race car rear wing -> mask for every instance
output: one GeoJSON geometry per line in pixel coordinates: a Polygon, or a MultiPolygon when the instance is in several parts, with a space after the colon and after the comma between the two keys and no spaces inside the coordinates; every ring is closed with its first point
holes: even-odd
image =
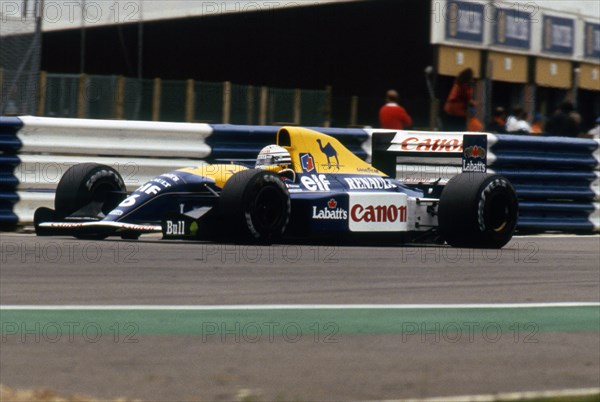
{"type": "Polygon", "coordinates": [[[390,176],[408,183],[442,182],[442,184],[461,171],[483,172],[487,171],[488,153],[488,134],[476,133],[444,132],[397,131],[381,130],[372,130],[372,165],[390,176]]]}

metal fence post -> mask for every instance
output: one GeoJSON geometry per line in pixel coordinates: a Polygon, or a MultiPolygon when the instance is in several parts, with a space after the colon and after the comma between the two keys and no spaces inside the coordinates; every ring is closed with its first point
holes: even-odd
{"type": "Polygon", "coordinates": [[[263,126],[267,124],[267,120],[268,98],[268,88],[264,85],[262,88],[261,86],[260,99],[259,121],[259,125],[263,125],[263,126]]]}
{"type": "Polygon", "coordinates": [[[302,96],[301,89],[297,88],[294,92],[294,106],[293,121],[295,125],[300,125],[301,121],[301,106],[302,96]]]}
{"type": "Polygon", "coordinates": [[[351,100],[350,121],[350,126],[353,127],[357,126],[357,122],[358,104],[359,100],[358,96],[352,96],[351,100]]]}
{"type": "Polygon", "coordinates": [[[193,122],[194,120],[195,97],[195,93],[194,89],[195,87],[195,83],[193,79],[188,79],[186,83],[186,95],[185,118],[186,122],[193,122]]]}
{"type": "Polygon", "coordinates": [[[231,117],[231,107],[232,85],[230,81],[225,81],[223,88],[223,124],[229,124],[231,117]]]}
{"type": "Polygon", "coordinates": [[[152,113],[152,121],[159,121],[160,119],[161,94],[161,78],[154,78],[153,92],[152,113]]]}
{"type": "Polygon", "coordinates": [[[331,125],[332,111],[332,86],[328,85],[325,90],[326,94],[325,94],[324,117],[324,122],[323,126],[326,127],[330,127],[331,125]]]}
{"type": "MultiPolygon", "coordinates": [[[[39,96],[38,102],[37,113],[38,116],[43,116],[45,113],[46,100],[47,86],[47,71],[40,71],[39,80],[39,92],[38,96],[39,96]]],[[[1,85],[1,79],[0,81],[0,87],[1,85]]]]}
{"type": "Polygon", "coordinates": [[[246,107],[246,124],[251,125],[253,124],[254,110],[254,87],[250,85],[251,86],[247,86],[246,107]]]}
{"type": "Polygon", "coordinates": [[[86,86],[87,78],[86,74],[81,73],[79,77],[78,97],[77,106],[77,118],[86,118],[86,111],[87,107],[86,106],[87,98],[86,94],[87,90],[86,86]]]}
{"type": "Polygon", "coordinates": [[[117,76],[117,81],[115,99],[115,119],[120,120],[124,120],[125,92],[125,77],[121,75],[117,76]]]}

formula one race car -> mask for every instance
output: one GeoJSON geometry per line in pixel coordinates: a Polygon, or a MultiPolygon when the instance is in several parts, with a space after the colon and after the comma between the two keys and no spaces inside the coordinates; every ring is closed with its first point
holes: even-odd
{"type": "MultiPolygon", "coordinates": [[[[203,166],[178,170],[160,175],[128,195],[119,172],[110,167],[93,163],[75,164],[63,175],[56,190],[55,209],[39,208],[34,217],[36,233],[41,236],[68,235],[86,239],[101,239],[112,235],[135,240],[143,233],[162,232],[164,239],[208,240],[262,244],[299,239],[306,241],[332,240],[342,242],[348,239],[385,239],[394,243],[443,242],[459,247],[501,248],[511,239],[517,222],[518,204],[515,192],[508,180],[498,175],[470,172],[457,175],[444,186],[440,197],[428,198],[420,188],[403,184],[355,156],[336,139],[318,132],[298,127],[282,127],[277,134],[277,145],[269,145],[259,153],[254,169],[236,164],[203,166]]],[[[476,153],[471,146],[469,156],[485,153],[484,149],[476,153]]]]}

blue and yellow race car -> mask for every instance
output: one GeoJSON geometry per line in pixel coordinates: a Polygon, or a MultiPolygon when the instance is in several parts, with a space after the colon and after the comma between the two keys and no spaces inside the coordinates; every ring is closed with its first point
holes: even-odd
{"type": "Polygon", "coordinates": [[[56,188],[55,209],[39,208],[34,216],[37,235],[70,235],[86,239],[100,239],[112,236],[134,239],[145,233],[161,232],[165,239],[201,240],[266,244],[284,241],[327,241],[332,242],[384,240],[394,243],[444,242],[459,247],[501,248],[510,240],[515,230],[518,212],[517,197],[511,184],[502,176],[472,172],[456,175],[444,186],[439,197],[426,196],[422,188],[403,184],[353,154],[334,138],[312,130],[296,127],[283,127],[278,131],[276,144],[265,147],[258,155],[253,168],[237,164],[218,164],[182,169],[163,174],[146,183],[128,195],[122,177],[111,167],[93,163],[77,164],[66,171],[56,188]]]}

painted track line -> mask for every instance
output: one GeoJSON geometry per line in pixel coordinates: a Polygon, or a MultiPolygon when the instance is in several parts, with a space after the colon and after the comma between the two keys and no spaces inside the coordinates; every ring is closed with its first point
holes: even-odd
{"type": "Polygon", "coordinates": [[[421,399],[407,399],[368,401],[369,402],[495,402],[499,401],[506,402],[514,402],[526,400],[533,400],[553,398],[593,397],[600,395],[600,388],[584,388],[582,389],[573,389],[550,391],[538,391],[520,392],[474,395],[453,396],[447,397],[440,397],[421,399]]]}
{"type": "Polygon", "coordinates": [[[406,310],[419,309],[515,309],[538,308],[583,307],[600,307],[600,302],[551,302],[547,303],[500,303],[478,304],[284,304],[262,305],[0,305],[0,310],[12,311],[25,310],[107,310],[111,311],[128,310],[164,310],[215,311],[238,310],[341,310],[374,309],[406,310]]]}

